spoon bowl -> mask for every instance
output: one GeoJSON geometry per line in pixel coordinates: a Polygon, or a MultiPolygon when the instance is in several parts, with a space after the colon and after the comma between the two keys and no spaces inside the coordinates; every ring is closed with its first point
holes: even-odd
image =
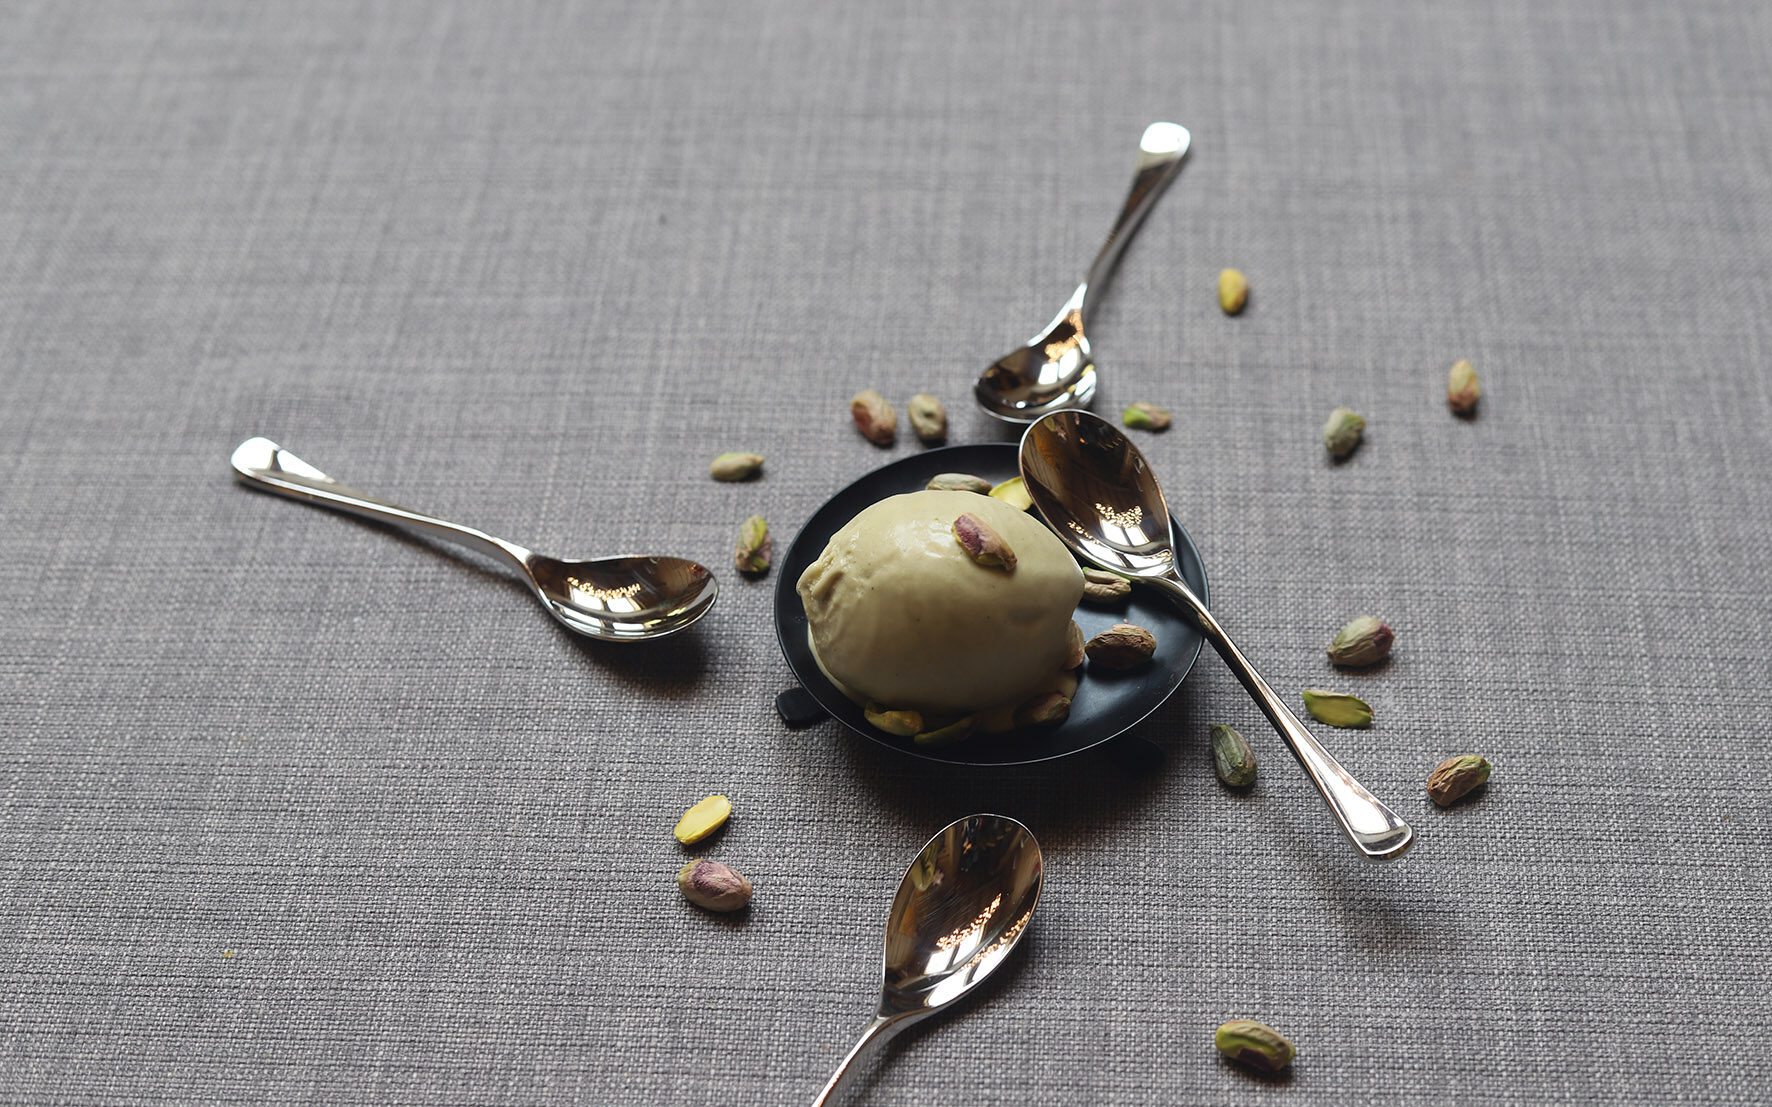
{"type": "Polygon", "coordinates": [[[1032,833],[1018,821],[999,815],[977,814],[955,821],[932,838],[907,868],[889,911],[884,945],[882,993],[876,1015],[813,1104],[826,1105],[849,1080],[859,1056],[916,1022],[932,1015],[975,988],[1002,964],[1024,933],[1037,904],[1043,880],[1043,855],[1032,833]]]}
{"type": "Polygon", "coordinates": [[[1098,376],[1085,327],[1100,291],[1104,289],[1134,232],[1178,171],[1192,141],[1188,130],[1171,122],[1150,123],[1141,139],[1134,179],[1119,217],[1085,278],[1045,330],[987,367],[975,385],[975,402],[990,416],[1013,423],[1030,423],[1053,411],[1087,408],[1093,401],[1098,376]]]}
{"type": "Polygon", "coordinates": [[[1375,859],[1399,855],[1412,842],[1412,828],[1355,780],[1326,750],[1262,678],[1205,605],[1177,573],[1169,510],[1158,482],[1138,448],[1113,424],[1088,412],[1064,411],[1047,415],[1029,427],[1023,437],[1019,464],[1031,499],[1057,535],[1083,560],[1163,591],[1201,631],[1257,703],[1321,793],[1345,833],[1363,855],[1375,859]]]}
{"type": "Polygon", "coordinates": [[[515,564],[546,611],[571,632],[603,641],[628,642],[664,637],[688,627],[708,612],[718,595],[717,583],[708,569],[690,560],[672,557],[633,556],[571,561],[551,558],[476,529],[403,508],[342,484],[268,439],[256,436],[237,447],[230,460],[239,479],[255,488],[397,526],[515,564]]]}

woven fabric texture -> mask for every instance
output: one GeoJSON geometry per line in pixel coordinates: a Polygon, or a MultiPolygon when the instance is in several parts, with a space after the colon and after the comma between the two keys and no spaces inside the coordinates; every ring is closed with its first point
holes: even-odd
{"type": "Polygon", "coordinates": [[[1025,948],[979,998],[888,1048],[853,1097],[868,1104],[1426,1103],[1766,1103],[1772,862],[1765,753],[1772,557],[1771,7],[1742,3],[1023,2],[232,3],[10,0],[0,20],[0,1103],[769,1104],[809,1101],[874,1009],[884,915],[903,865],[945,821],[978,810],[1020,817],[1045,846],[1048,883],[1025,948]],[[1362,864],[1238,684],[1212,653],[1138,731],[1168,757],[1136,772],[1095,754],[1014,769],[940,769],[826,725],[787,730],[771,703],[792,682],[772,625],[773,587],[729,570],[738,522],[764,513],[784,545],[839,487],[920,445],[871,446],[848,423],[856,390],[944,398],[955,444],[1014,440],[970,405],[970,381],[1062,304],[1113,222],[1144,124],[1166,118],[1193,130],[1191,159],[1139,234],[1091,325],[1106,413],[1143,399],[1174,410],[1172,430],[1138,437],[1204,559],[1218,616],[1281,693],[1341,687],[1375,706],[1374,727],[1318,735],[1420,831],[1407,859],[1362,864]],[[671,552],[717,568],[722,598],[694,631],[652,646],[601,648],[565,635],[498,567],[237,485],[228,453],[261,433],[350,484],[561,556],[671,552]],[[677,896],[675,818],[706,793],[730,794],[738,814],[711,848],[757,885],[746,918],[712,918],[677,896]],[[1280,1082],[1250,1076],[1214,1053],[1213,1028],[1248,1015],[1290,1034],[1300,1056],[1280,1082]],[[1335,672],[1322,653],[1336,627],[1367,611],[1396,627],[1396,654],[1376,672],[1335,672]],[[1438,760],[1469,751],[1497,766],[1485,795],[1442,811],[1422,791],[1438,760]],[[1217,784],[1205,735],[1230,722],[1257,745],[1262,779],[1244,796],[1217,784]],[[1318,433],[1337,404],[1369,418],[1362,448],[1333,465],[1318,433]],[[1469,357],[1486,389],[1475,420],[1447,413],[1445,374],[1469,357]],[[708,459],[741,448],[768,457],[760,482],[716,485],[708,459]],[[1250,275],[1249,310],[1227,319],[1213,292],[1223,266],[1250,275]]]}

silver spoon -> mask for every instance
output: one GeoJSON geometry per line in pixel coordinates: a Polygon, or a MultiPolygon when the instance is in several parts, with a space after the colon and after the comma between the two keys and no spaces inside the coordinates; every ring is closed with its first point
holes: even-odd
{"type": "Polygon", "coordinates": [[[558,561],[481,531],[388,503],[337,482],[268,439],[255,436],[237,447],[230,460],[237,475],[249,485],[307,502],[401,526],[423,535],[516,563],[547,612],[572,632],[601,640],[628,642],[671,635],[695,622],[711,608],[719,589],[709,570],[692,561],[671,557],[616,557],[587,561],[558,561]]]}
{"type": "Polygon", "coordinates": [[[1160,487],[1139,450],[1113,424],[1088,412],[1057,412],[1038,421],[1023,434],[1019,466],[1031,499],[1061,539],[1088,562],[1163,590],[1202,631],[1289,746],[1356,847],[1368,858],[1398,855],[1412,840],[1412,829],[1341,767],[1265,682],[1176,570],[1168,507],[1160,487]]]}
{"type": "Polygon", "coordinates": [[[975,400],[988,415],[1010,422],[1030,423],[1050,411],[1089,407],[1096,387],[1096,370],[1085,330],[1095,301],[1089,293],[1104,288],[1134,232],[1178,171],[1192,139],[1186,129],[1172,122],[1151,123],[1143,134],[1133,182],[1118,219],[1084,279],[1045,331],[986,368],[974,387],[975,400]]]}
{"type": "Polygon", "coordinates": [[[868,1050],[961,997],[989,976],[1015,947],[1031,919],[1042,887],[1043,859],[1039,845],[1027,828],[1013,818],[979,813],[954,822],[932,838],[906,870],[890,910],[885,934],[882,993],[877,1013],[814,1102],[814,1107],[829,1104],[855,1071],[855,1062],[868,1050]]]}

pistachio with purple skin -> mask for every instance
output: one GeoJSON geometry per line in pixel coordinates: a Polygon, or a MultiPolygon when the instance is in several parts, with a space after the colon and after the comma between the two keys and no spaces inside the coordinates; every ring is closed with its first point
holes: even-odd
{"type": "Polygon", "coordinates": [[[861,434],[876,445],[885,446],[890,445],[895,441],[897,421],[895,412],[877,390],[869,389],[859,393],[852,398],[850,409],[855,426],[861,434]]]}
{"type": "Polygon", "coordinates": [[[1394,640],[1394,633],[1388,625],[1370,615],[1362,615],[1347,623],[1334,637],[1326,651],[1329,660],[1336,665],[1346,667],[1362,667],[1377,663],[1388,655],[1394,640]]]}
{"type": "Polygon", "coordinates": [[[1429,778],[1426,788],[1430,797],[1438,806],[1449,806],[1489,780],[1492,768],[1491,762],[1479,755],[1463,755],[1447,759],[1438,765],[1429,778]]]}
{"type": "Polygon", "coordinates": [[[1448,377],[1447,404],[1456,415],[1469,416],[1475,413],[1482,391],[1478,378],[1470,361],[1462,358],[1451,367],[1448,377]]]}
{"type": "Polygon", "coordinates": [[[980,518],[968,512],[957,517],[952,524],[952,530],[959,545],[974,562],[982,566],[1012,571],[1016,564],[1016,556],[1005,540],[992,528],[980,518]]]}
{"type": "Polygon", "coordinates": [[[687,863],[678,871],[677,880],[680,891],[689,902],[708,910],[719,912],[731,912],[745,907],[751,900],[753,889],[751,882],[736,870],[722,863],[704,859],[696,859],[687,863]]]}

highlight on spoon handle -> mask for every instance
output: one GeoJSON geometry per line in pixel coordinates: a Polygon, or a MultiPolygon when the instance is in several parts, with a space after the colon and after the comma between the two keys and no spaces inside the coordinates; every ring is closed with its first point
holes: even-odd
{"type": "Polygon", "coordinates": [[[1258,673],[1195,594],[1182,582],[1171,577],[1146,578],[1171,595],[1186,611],[1254,699],[1311,778],[1350,840],[1367,858],[1380,859],[1400,854],[1411,842],[1414,834],[1408,824],[1368,791],[1334,759],[1258,673]]]}
{"type": "Polygon", "coordinates": [[[855,1073],[859,1071],[858,1060],[873,1048],[888,1041],[911,1021],[903,1016],[893,1017],[878,1014],[869,1024],[859,1039],[840,1063],[830,1079],[814,1101],[812,1107],[825,1107],[836,1102],[835,1097],[852,1082],[855,1073]]]}
{"type": "Polygon", "coordinates": [[[531,555],[528,550],[475,529],[404,508],[342,484],[265,437],[254,437],[238,445],[230,460],[235,473],[243,482],[265,491],[385,523],[390,523],[494,557],[513,559],[523,567],[531,555]]]}
{"type": "Polygon", "coordinates": [[[1132,236],[1178,171],[1191,143],[1191,135],[1185,128],[1170,122],[1155,122],[1148,126],[1142,136],[1133,180],[1119,216],[1107,239],[1067,307],[1078,311],[1083,328],[1087,329],[1091,299],[1088,293],[1105,287],[1132,236]]]}

